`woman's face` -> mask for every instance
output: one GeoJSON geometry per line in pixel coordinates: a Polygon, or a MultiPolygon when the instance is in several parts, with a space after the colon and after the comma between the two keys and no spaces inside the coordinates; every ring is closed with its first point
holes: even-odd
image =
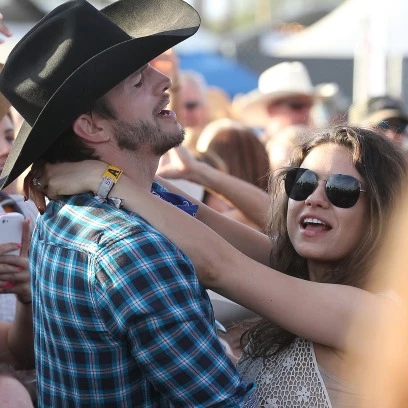
{"type": "Polygon", "coordinates": [[[314,192],[303,201],[296,201],[290,198],[288,203],[287,226],[290,239],[297,253],[305,259],[325,263],[336,262],[350,255],[363,235],[369,221],[367,213],[367,207],[368,199],[365,193],[361,193],[357,202],[352,208],[340,208],[335,206],[328,200],[325,190],[325,181],[331,174],[340,174],[353,176],[361,182],[363,190],[365,185],[363,180],[357,171],[352,161],[351,153],[346,147],[334,144],[324,144],[313,149],[304,160],[300,167],[309,169],[316,173],[319,178],[318,186],[314,192]]]}
{"type": "Polygon", "coordinates": [[[0,121],[0,171],[2,171],[7,158],[10,152],[12,145],[14,141],[14,128],[11,119],[6,114],[0,121]]]}

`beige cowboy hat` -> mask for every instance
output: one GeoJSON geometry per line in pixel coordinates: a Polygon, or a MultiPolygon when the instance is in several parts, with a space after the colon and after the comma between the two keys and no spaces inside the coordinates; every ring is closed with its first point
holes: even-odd
{"type": "Polygon", "coordinates": [[[258,88],[244,95],[237,95],[232,102],[234,114],[244,123],[251,126],[261,127],[265,125],[268,117],[266,107],[268,102],[294,95],[300,95],[309,96],[315,98],[316,94],[306,67],[300,62],[297,61],[293,62],[285,62],[272,66],[261,74],[258,81],[258,88]]]}

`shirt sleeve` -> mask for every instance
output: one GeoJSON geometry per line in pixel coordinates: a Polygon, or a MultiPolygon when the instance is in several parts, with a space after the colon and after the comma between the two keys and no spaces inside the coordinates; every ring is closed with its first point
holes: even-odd
{"type": "Polygon", "coordinates": [[[103,287],[103,314],[117,336],[122,336],[128,343],[134,358],[149,382],[170,401],[176,406],[225,407],[240,407],[253,391],[253,385],[242,382],[234,366],[226,354],[216,335],[211,306],[205,291],[198,281],[191,263],[185,255],[162,235],[142,232],[121,240],[110,246],[100,258],[100,267],[104,274],[109,277],[108,284],[103,287]]]}

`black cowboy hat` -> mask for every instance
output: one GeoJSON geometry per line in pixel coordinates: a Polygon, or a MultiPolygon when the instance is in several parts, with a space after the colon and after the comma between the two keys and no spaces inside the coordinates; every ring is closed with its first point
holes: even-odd
{"type": "Polygon", "coordinates": [[[99,11],[85,0],[74,0],[63,4],[52,11],[30,30],[12,50],[0,75],[0,90],[25,120],[17,137],[0,176],[0,189],[4,188],[20,175],[34,162],[38,160],[79,115],[87,111],[92,103],[135,71],[165,51],[194,34],[199,27],[200,19],[195,9],[181,0],[120,0],[99,11]]]}

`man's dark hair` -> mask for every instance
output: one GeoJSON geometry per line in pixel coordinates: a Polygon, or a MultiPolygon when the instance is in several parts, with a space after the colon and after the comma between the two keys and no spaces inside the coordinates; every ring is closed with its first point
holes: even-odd
{"type": "MultiPolygon", "coordinates": [[[[81,138],[73,131],[72,126],[67,129],[61,135],[42,157],[45,161],[50,163],[65,162],[74,162],[92,159],[101,159],[95,152],[94,149],[87,145],[85,141],[81,138]]],[[[116,119],[116,114],[112,106],[108,102],[104,96],[95,101],[91,107],[89,107],[88,111],[91,115],[95,114],[105,119],[116,119]]]]}

